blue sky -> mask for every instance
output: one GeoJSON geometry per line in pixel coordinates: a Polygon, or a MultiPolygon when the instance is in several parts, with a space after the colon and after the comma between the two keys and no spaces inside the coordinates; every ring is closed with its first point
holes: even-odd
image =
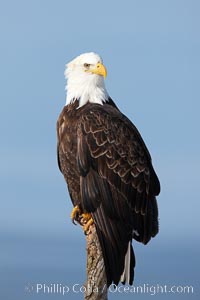
{"type": "MultiPolygon", "coordinates": [[[[148,262],[156,249],[168,249],[174,259],[178,256],[180,265],[186,262],[187,275],[183,280],[196,284],[196,272],[192,273],[191,266],[195,268],[196,262],[195,249],[199,249],[197,238],[200,229],[199,216],[199,162],[200,145],[199,136],[200,84],[199,80],[200,60],[200,34],[199,1],[157,1],[100,1],[20,1],[2,1],[0,12],[0,77],[1,87],[0,91],[1,107],[0,113],[1,155],[1,180],[0,227],[4,249],[2,262],[8,275],[10,270],[14,281],[21,260],[14,256],[14,252],[22,256],[27,273],[23,271],[21,282],[14,287],[19,290],[35,265],[36,281],[45,254],[57,244],[57,254],[61,261],[66,260],[62,273],[66,275],[67,264],[74,251],[73,246],[78,240],[81,253],[85,251],[84,238],[79,228],[72,226],[69,219],[71,205],[64,181],[57,168],[56,155],[56,121],[65,101],[65,88],[64,72],[65,64],[79,54],[89,51],[97,52],[102,56],[108,71],[106,85],[110,95],[121,109],[134,123],[141,133],[152,155],[155,168],[161,181],[162,192],[158,199],[160,212],[160,234],[146,250],[137,245],[139,256],[143,253],[148,262]],[[33,248],[28,246],[27,241],[39,248],[35,255],[33,248]],[[72,243],[71,248],[67,247],[68,238],[72,243]],[[40,248],[42,240],[44,245],[40,248]]],[[[45,260],[43,282],[47,273],[47,265],[56,270],[56,262],[52,262],[53,255],[45,260]]],[[[83,280],[85,256],[75,268],[81,265],[80,280],[83,280]]],[[[177,280],[183,281],[182,272],[173,265],[177,280]]],[[[158,269],[160,264],[166,267],[169,259],[164,262],[164,258],[154,262],[158,269]]],[[[138,266],[138,281],[144,280],[144,275],[138,266]]],[[[143,269],[148,268],[144,263],[143,269]]]]}

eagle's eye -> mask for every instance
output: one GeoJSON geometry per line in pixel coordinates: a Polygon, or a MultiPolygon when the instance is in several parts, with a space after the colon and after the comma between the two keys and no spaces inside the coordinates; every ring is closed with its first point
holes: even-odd
{"type": "Polygon", "coordinates": [[[85,63],[84,62],[84,67],[87,69],[89,69],[90,65],[91,64],[85,63]]]}

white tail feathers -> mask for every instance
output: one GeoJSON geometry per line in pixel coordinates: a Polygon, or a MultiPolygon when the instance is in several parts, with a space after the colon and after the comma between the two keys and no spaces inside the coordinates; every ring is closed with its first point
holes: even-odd
{"type": "Polygon", "coordinates": [[[121,276],[120,281],[123,283],[129,283],[130,281],[130,269],[131,265],[130,267],[131,261],[131,243],[129,240],[127,251],[125,256],[124,269],[124,270],[121,276]]]}

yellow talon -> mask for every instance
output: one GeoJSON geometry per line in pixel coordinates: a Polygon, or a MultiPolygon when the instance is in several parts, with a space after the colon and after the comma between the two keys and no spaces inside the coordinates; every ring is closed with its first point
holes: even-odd
{"type": "Polygon", "coordinates": [[[83,213],[81,216],[83,220],[83,222],[87,222],[88,221],[92,218],[90,213],[83,213]]]}
{"type": "Polygon", "coordinates": [[[90,214],[90,218],[87,220],[86,221],[86,222],[83,226],[84,233],[86,234],[89,229],[89,228],[94,222],[90,214]]]}
{"type": "Polygon", "coordinates": [[[90,225],[92,225],[94,223],[92,217],[90,213],[82,213],[81,210],[78,205],[74,207],[72,211],[70,216],[72,220],[72,221],[75,225],[75,222],[73,221],[77,221],[83,228],[85,235],[89,229],[90,225]]]}
{"type": "Polygon", "coordinates": [[[81,212],[79,207],[77,206],[75,206],[72,211],[70,216],[72,220],[73,224],[74,222],[74,221],[81,212]]]}

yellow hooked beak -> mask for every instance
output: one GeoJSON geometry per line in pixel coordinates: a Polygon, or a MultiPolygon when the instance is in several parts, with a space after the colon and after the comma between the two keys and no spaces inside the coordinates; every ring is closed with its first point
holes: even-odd
{"type": "Polygon", "coordinates": [[[92,72],[91,73],[99,75],[104,77],[104,79],[105,79],[107,75],[107,71],[105,66],[101,63],[98,63],[94,69],[90,69],[86,71],[88,72],[92,72]]]}

